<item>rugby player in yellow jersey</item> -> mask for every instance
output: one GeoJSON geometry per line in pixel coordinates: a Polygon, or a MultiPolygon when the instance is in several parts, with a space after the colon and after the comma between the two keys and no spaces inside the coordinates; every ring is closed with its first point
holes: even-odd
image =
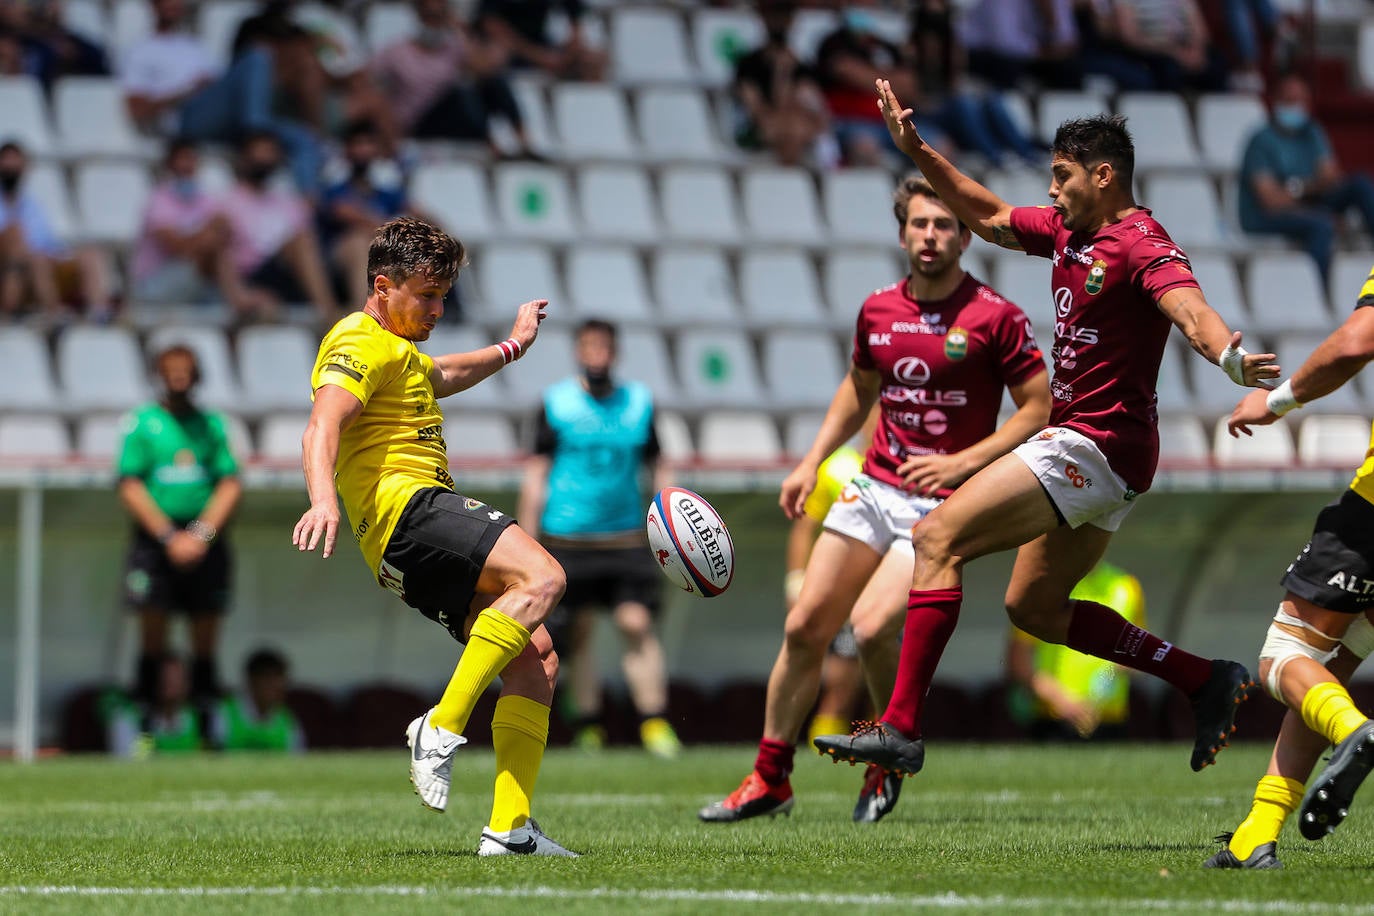
{"type": "Polygon", "coordinates": [[[503,512],[456,492],[448,468],[439,399],[474,386],[523,354],[534,343],[547,301],[537,300],[520,305],[509,339],[482,349],[432,358],[419,352],[414,342],[426,340],[444,311],[442,301],[466,259],[462,243],[422,220],[402,218],[384,223],[371,243],[368,260],[370,295],[362,309],[340,320],[323,339],[312,376],[314,406],[303,438],[303,466],[311,505],[294,528],[293,542],[302,552],[321,546],[324,558],[333,554],[340,520],[336,485],[367,565],[380,583],[466,645],[440,702],[408,726],[411,779],[423,805],[441,813],[447,805],[453,760],[476,701],[498,674],[503,684],[491,724],[497,771],[492,817],[480,837],[478,855],[576,855],[545,836],[530,815],[532,796],[547,742],[549,711],[558,663],[543,622],[562,595],[566,579],[559,564],[503,512]]]}
{"type": "MultiPolygon", "coordinates": [[[[1355,706],[1344,684],[1374,646],[1374,494],[1374,430],[1368,457],[1357,471],[1348,490],[1318,514],[1313,535],[1281,580],[1286,590],[1260,652],[1260,677],[1271,694],[1288,706],[1266,775],[1260,779],[1249,814],[1234,833],[1217,837],[1226,845],[1204,863],[1209,868],[1279,868],[1275,845],[1284,820],[1300,805],[1299,831],[1309,840],[1320,840],[1345,818],[1355,793],[1374,764],[1374,723],[1355,706]],[[1304,792],[1304,783],[1328,742],[1335,749],[1325,770],[1304,792]]],[[[1374,358],[1374,275],[1372,271],[1360,292],[1354,313],[1324,340],[1293,375],[1270,392],[1254,391],[1239,402],[1227,422],[1232,435],[1250,434],[1249,426],[1272,424],[1287,413],[1340,388],[1374,358]]]]}

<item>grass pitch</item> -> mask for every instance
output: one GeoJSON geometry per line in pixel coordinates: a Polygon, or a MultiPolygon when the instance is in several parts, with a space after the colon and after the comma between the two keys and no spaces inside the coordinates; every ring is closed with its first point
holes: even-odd
{"type": "Polygon", "coordinates": [[[660,762],[635,751],[550,753],[539,787],[535,814],[552,837],[585,855],[578,860],[475,857],[478,835],[490,810],[491,753],[461,750],[449,811],[441,817],[421,809],[406,780],[406,750],[279,757],[212,756],[133,762],[86,759],[49,759],[30,767],[0,764],[0,913],[286,912],[377,913],[544,911],[562,913],[833,912],[1124,913],[1147,912],[1374,914],[1374,785],[1336,834],[1317,844],[1304,841],[1291,822],[1280,842],[1283,872],[1217,872],[1200,869],[1215,833],[1233,828],[1245,812],[1269,749],[1256,745],[1229,749],[1216,767],[1194,775],[1183,746],[1052,747],[932,745],[925,772],[907,783],[897,810],[877,826],[849,821],[862,772],[800,752],[794,782],[799,800],[793,817],[725,825],[700,824],[696,808],[732,790],[753,762],[751,748],[694,748],[677,761],[660,762]]]}

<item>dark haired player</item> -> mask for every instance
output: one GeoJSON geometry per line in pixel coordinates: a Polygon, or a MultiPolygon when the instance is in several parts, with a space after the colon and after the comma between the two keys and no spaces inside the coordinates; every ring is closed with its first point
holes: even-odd
{"type": "Polygon", "coordinates": [[[557,659],[542,623],[563,594],[565,574],[556,561],[506,514],[453,490],[438,399],[474,386],[523,354],[535,340],[547,301],[537,300],[521,304],[509,339],[478,350],[432,358],[418,351],[414,342],[427,339],[444,311],[443,301],[465,259],[463,244],[422,220],[398,217],[380,227],[368,253],[369,297],[362,309],[340,320],[323,339],[312,375],[314,405],[303,439],[303,463],[311,506],[294,528],[293,543],[303,552],[323,543],[323,557],[333,554],[340,520],[336,484],[367,565],[379,583],[467,644],[440,702],[408,726],[411,779],[424,806],[442,812],[447,805],[454,755],[465,740],[461,734],[480,695],[499,674],[503,685],[491,723],[497,773],[491,820],[480,836],[478,855],[575,855],[544,835],[530,815],[530,801],[545,750],[557,659]]]}
{"type": "Polygon", "coordinates": [[[1019,546],[1005,604],[1012,623],[1033,636],[1158,676],[1189,695],[1197,724],[1190,764],[1197,771],[1211,763],[1233,730],[1236,710],[1252,685],[1249,673],[1237,662],[1201,659],[1135,626],[1105,605],[1068,598],[1075,584],[1095,565],[1136,498],[1150,487],[1159,454],[1155,384],[1171,325],[1179,326],[1194,349],[1237,383],[1252,386],[1279,373],[1272,354],[1249,355],[1202,295],[1185,255],[1131,193],[1134,147],[1122,118],[1101,116],[1063,123],[1052,144],[1050,206],[1014,208],[965,175],[922,141],[885,79],[877,81],[878,103],[897,146],[913,159],[949,207],[980,236],[1003,247],[1050,259],[1055,318],[1051,425],[977,474],[914,528],[915,565],[896,686],[880,722],[846,735],[818,737],[815,746],[838,759],[863,760],[902,773],[916,773],[922,767],[921,706],[960,611],[964,565],[977,557],[1019,546]]]}

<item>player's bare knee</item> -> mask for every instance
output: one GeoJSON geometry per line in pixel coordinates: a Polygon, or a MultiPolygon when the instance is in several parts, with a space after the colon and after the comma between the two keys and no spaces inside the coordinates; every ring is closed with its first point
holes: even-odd
{"type": "Polygon", "coordinates": [[[785,623],[784,632],[785,642],[791,656],[797,659],[820,659],[829,643],[834,637],[834,632],[826,632],[829,628],[823,625],[822,615],[814,611],[798,613],[799,606],[789,613],[785,623]]]}
{"type": "Polygon", "coordinates": [[[912,531],[912,542],[915,553],[914,561],[916,568],[927,573],[933,573],[957,567],[961,561],[954,551],[956,532],[944,523],[938,510],[925,517],[912,531]]]}

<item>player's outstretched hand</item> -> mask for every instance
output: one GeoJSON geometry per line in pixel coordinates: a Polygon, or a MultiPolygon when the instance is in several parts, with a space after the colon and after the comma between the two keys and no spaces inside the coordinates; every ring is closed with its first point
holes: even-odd
{"type": "Polygon", "coordinates": [[[877,92],[877,105],[896,146],[910,157],[914,158],[921,145],[922,141],[910,119],[913,114],[913,109],[903,108],[892,89],[889,80],[877,79],[875,83],[877,92]]]}
{"type": "Polygon", "coordinates": [[[312,507],[304,513],[294,529],[292,543],[301,551],[313,551],[323,538],[322,558],[328,558],[334,551],[340,519],[340,515],[337,506],[321,505],[312,507]]]}
{"type": "Polygon", "coordinates": [[[803,516],[805,503],[816,487],[817,479],[817,469],[803,463],[793,470],[784,480],[781,486],[779,504],[786,517],[791,521],[803,516]]]}
{"type": "Polygon", "coordinates": [[[1267,401],[1268,397],[1268,389],[1259,389],[1246,394],[1232,411],[1227,423],[1229,433],[1234,438],[1238,438],[1241,432],[1248,436],[1253,435],[1249,427],[1259,425],[1270,425],[1280,418],[1269,410],[1267,401]]]}
{"type": "Polygon", "coordinates": [[[549,303],[547,299],[539,299],[526,302],[519,306],[510,336],[520,343],[522,355],[526,352],[536,339],[540,323],[546,318],[546,309],[549,303]]]}
{"type": "Polygon", "coordinates": [[[1220,360],[1221,366],[1228,376],[1236,383],[1248,387],[1262,387],[1265,380],[1277,378],[1280,374],[1282,368],[1274,362],[1278,356],[1272,353],[1239,354],[1243,332],[1235,331],[1228,346],[1223,352],[1220,360]]]}

